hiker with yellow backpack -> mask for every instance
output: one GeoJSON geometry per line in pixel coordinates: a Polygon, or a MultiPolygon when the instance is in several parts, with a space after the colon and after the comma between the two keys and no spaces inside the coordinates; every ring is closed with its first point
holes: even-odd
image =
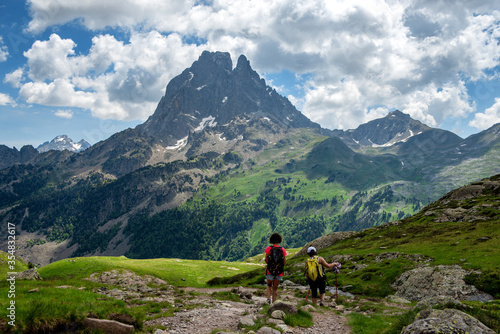
{"type": "Polygon", "coordinates": [[[317,255],[316,248],[312,246],[308,248],[307,253],[310,257],[305,264],[305,268],[306,278],[309,284],[312,295],[312,301],[314,305],[317,305],[318,293],[318,288],[320,295],[320,306],[324,306],[324,302],[326,287],[326,277],[324,269],[325,267],[328,268],[339,267],[341,263],[334,263],[328,264],[323,257],[317,255]]]}

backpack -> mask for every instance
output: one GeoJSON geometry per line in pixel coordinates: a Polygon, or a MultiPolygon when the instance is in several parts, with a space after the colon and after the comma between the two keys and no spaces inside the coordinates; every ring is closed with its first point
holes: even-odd
{"type": "Polygon", "coordinates": [[[271,250],[268,259],[267,269],[270,274],[274,276],[276,276],[282,274],[284,270],[284,259],[283,248],[280,246],[271,246],[271,250]]]}
{"type": "Polygon", "coordinates": [[[314,256],[313,258],[309,258],[307,261],[306,278],[312,281],[316,281],[318,277],[324,277],[324,274],[322,268],[319,263],[318,260],[318,256],[314,256]]]}

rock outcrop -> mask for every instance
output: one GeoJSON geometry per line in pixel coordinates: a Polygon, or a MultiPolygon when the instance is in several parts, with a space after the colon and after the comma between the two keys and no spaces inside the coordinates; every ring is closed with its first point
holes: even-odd
{"type": "Polygon", "coordinates": [[[91,318],[86,318],[84,321],[84,326],[89,329],[106,333],[113,334],[128,334],[133,333],[134,327],[117,321],[111,320],[107,320],[91,318]]]}
{"type": "Polygon", "coordinates": [[[489,300],[494,298],[480,291],[475,287],[464,282],[464,277],[469,273],[457,265],[449,266],[443,265],[439,265],[434,267],[429,266],[416,268],[406,272],[401,275],[392,286],[397,290],[396,296],[404,298],[411,301],[419,301],[426,298],[436,296],[448,296],[458,300],[476,299],[479,295],[483,296],[483,300],[489,300]]]}
{"type": "Polygon", "coordinates": [[[307,249],[311,246],[315,247],[318,251],[322,249],[330,246],[341,240],[349,238],[356,234],[358,232],[347,231],[349,232],[337,232],[331,233],[325,236],[320,237],[307,244],[298,252],[293,256],[301,256],[307,254],[307,249]]]}
{"type": "Polygon", "coordinates": [[[29,269],[19,273],[17,273],[16,278],[16,280],[42,280],[42,278],[38,272],[36,268],[33,268],[29,269]]]}
{"type": "Polygon", "coordinates": [[[494,334],[495,332],[473,317],[465,313],[458,310],[452,309],[437,310],[431,309],[425,309],[418,314],[415,322],[403,329],[402,334],[426,333],[427,334],[450,333],[494,334]]]}

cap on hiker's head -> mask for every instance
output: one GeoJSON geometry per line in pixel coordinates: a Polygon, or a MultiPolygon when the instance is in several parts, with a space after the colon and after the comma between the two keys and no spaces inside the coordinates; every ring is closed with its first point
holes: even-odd
{"type": "Polygon", "coordinates": [[[312,246],[308,248],[307,252],[308,254],[312,252],[316,252],[316,248],[312,246]]]}

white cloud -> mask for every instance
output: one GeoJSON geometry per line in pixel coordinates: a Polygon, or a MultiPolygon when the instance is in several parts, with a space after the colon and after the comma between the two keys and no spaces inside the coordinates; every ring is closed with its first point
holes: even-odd
{"type": "Polygon", "coordinates": [[[2,36],[0,36],[0,62],[2,62],[6,61],[9,55],[8,48],[4,45],[2,36]]]}
{"type": "Polygon", "coordinates": [[[13,87],[18,88],[21,86],[21,82],[22,82],[24,74],[24,72],[23,68],[19,68],[11,73],[6,74],[3,82],[6,83],[10,83],[13,87]]]}
{"type": "MultiPolygon", "coordinates": [[[[165,87],[170,79],[192,63],[202,51],[194,45],[184,44],[180,36],[176,34],[164,36],[155,31],[144,34],[134,33],[127,44],[109,35],[100,35],[93,38],[92,45],[87,55],[75,55],[74,49],[75,43],[69,39],[64,40],[54,33],[48,41],[37,41],[25,54],[28,60],[30,82],[23,83],[19,94],[29,103],[63,107],[77,107],[91,110],[93,116],[105,119],[118,119],[122,120],[145,119],[151,114],[164,92],[165,87]]],[[[21,68],[9,75],[8,81],[14,84],[19,83],[23,72],[21,68]]]]}
{"type": "Polygon", "coordinates": [[[60,109],[54,112],[54,114],[55,116],[66,119],[71,119],[73,116],[73,112],[70,110],[62,110],[60,109]]]}
{"type": "MultiPolygon", "coordinates": [[[[491,79],[500,64],[500,12],[494,1],[409,1],[357,0],[348,1],[308,0],[297,2],[282,0],[214,0],[205,5],[198,1],[132,0],[65,0],[30,0],[31,21],[27,30],[35,32],[76,20],[91,31],[119,26],[131,34],[130,41],[123,42],[110,35],[95,36],[88,54],[75,55],[75,42],[53,34],[48,41],[37,41],[25,54],[28,59],[27,75],[33,81],[22,84],[21,93],[28,100],[60,106],[86,108],[100,118],[143,119],[152,113],[168,81],[187,67],[205,50],[229,51],[234,59],[244,53],[258,72],[278,72],[284,69],[301,74],[308,73],[310,80],[304,88],[304,97],[290,97],[303,107],[303,113],[327,128],[353,128],[393,108],[397,108],[432,126],[438,126],[450,118],[464,118],[476,111],[463,82],[491,79]],[[68,95],[66,105],[56,87],[63,89],[68,95]],[[196,40],[197,44],[190,44],[189,40],[196,40]]],[[[14,85],[23,80],[21,72],[14,72],[4,79],[14,85]]]]}
{"type": "Polygon", "coordinates": [[[490,127],[495,124],[500,123],[500,98],[495,98],[495,103],[489,108],[484,111],[484,113],[476,113],[474,119],[468,124],[471,126],[476,128],[480,130],[484,130],[490,127]]]}
{"type": "Polygon", "coordinates": [[[14,104],[14,100],[8,95],[3,93],[0,93],[0,105],[14,104]]]}

